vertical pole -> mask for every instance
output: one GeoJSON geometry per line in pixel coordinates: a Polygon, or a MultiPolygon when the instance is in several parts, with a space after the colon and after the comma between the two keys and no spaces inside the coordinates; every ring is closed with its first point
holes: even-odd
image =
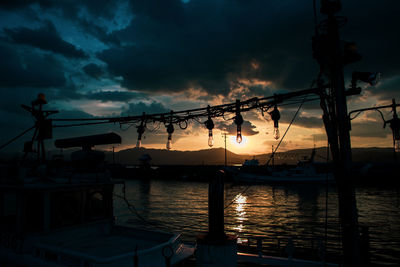
{"type": "Polygon", "coordinates": [[[209,237],[213,240],[217,241],[218,240],[222,240],[225,238],[224,227],[224,172],[219,170],[214,178],[210,180],[209,187],[209,197],[208,201],[209,209],[209,237]]]}
{"type": "Polygon", "coordinates": [[[227,164],[227,146],[226,137],[226,133],[222,134],[224,135],[224,140],[225,148],[224,153],[225,151],[225,160],[224,165],[226,168],[227,164]]]}
{"type": "Polygon", "coordinates": [[[272,156],[273,154],[272,161],[272,166],[274,169],[274,147],[272,144],[272,156]]]}
{"type": "Polygon", "coordinates": [[[41,147],[42,159],[42,163],[45,163],[46,159],[45,147],[44,143],[44,139],[41,138],[40,142],[39,140],[41,147]]]}
{"type": "MultiPolygon", "coordinates": [[[[395,164],[397,164],[398,160],[397,158],[396,147],[396,142],[395,133],[392,129],[393,133],[393,156],[395,164]]],[[[392,100],[392,106],[393,118],[397,118],[397,116],[396,103],[394,97],[392,100]]]]}
{"type": "MultiPolygon", "coordinates": [[[[41,149],[40,151],[41,147],[39,139],[37,142],[37,159],[38,163],[40,163],[40,159],[41,149]]],[[[40,133],[40,130],[39,131],[40,133]]]]}
{"type": "Polygon", "coordinates": [[[115,165],[115,153],[114,148],[115,148],[113,145],[112,150],[113,148],[112,152],[113,160],[113,165],[115,165]]]}
{"type": "Polygon", "coordinates": [[[362,266],[370,266],[370,245],[369,234],[369,230],[368,226],[364,226],[366,225],[360,227],[361,229],[361,236],[360,238],[361,242],[362,259],[362,266]]]}
{"type": "Polygon", "coordinates": [[[219,170],[214,177],[210,177],[208,204],[209,228],[207,234],[198,236],[197,240],[196,259],[196,266],[199,267],[224,266],[237,267],[237,237],[234,235],[226,235],[224,232],[224,181],[225,173],[221,170],[219,170]]]}
{"type": "Polygon", "coordinates": [[[335,178],[338,186],[339,210],[343,235],[343,244],[344,266],[360,266],[360,241],[358,225],[358,219],[354,184],[350,173],[352,160],[351,155],[351,148],[349,120],[347,113],[347,107],[344,84],[342,55],[338,25],[338,23],[333,13],[328,14],[328,35],[330,46],[330,55],[332,62],[330,69],[331,74],[332,94],[336,111],[336,122],[338,131],[339,143],[339,159],[336,163],[335,178]]]}
{"type": "Polygon", "coordinates": [[[138,255],[137,250],[138,250],[138,246],[136,245],[134,253],[133,261],[133,265],[134,267],[138,267],[138,261],[139,263],[138,259],[138,255]]]}

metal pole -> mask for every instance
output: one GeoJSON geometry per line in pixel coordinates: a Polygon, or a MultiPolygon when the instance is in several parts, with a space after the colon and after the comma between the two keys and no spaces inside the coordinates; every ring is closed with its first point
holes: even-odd
{"type": "Polygon", "coordinates": [[[226,168],[227,164],[227,146],[226,137],[226,133],[222,134],[224,135],[224,140],[225,148],[224,153],[225,151],[225,160],[224,165],[226,168]]]}
{"type": "MultiPolygon", "coordinates": [[[[398,160],[397,157],[396,148],[396,144],[395,133],[393,130],[393,156],[395,164],[397,164],[398,160]]],[[[397,118],[397,114],[396,107],[397,107],[394,97],[392,100],[392,106],[393,118],[397,118]]]]}
{"type": "Polygon", "coordinates": [[[112,150],[113,148],[112,152],[113,160],[113,165],[115,165],[115,153],[114,148],[115,148],[113,145],[112,150]]]}
{"type": "Polygon", "coordinates": [[[274,164],[274,147],[272,144],[272,156],[273,154],[272,161],[272,167],[274,168],[275,167],[274,164]]]}
{"type": "Polygon", "coordinates": [[[211,240],[218,241],[224,240],[225,236],[224,229],[224,172],[220,170],[211,180],[209,184],[209,197],[208,201],[209,209],[209,236],[211,240]]]}
{"type": "Polygon", "coordinates": [[[328,15],[328,35],[330,46],[330,56],[333,61],[330,67],[332,88],[332,96],[334,100],[334,107],[336,111],[336,122],[338,131],[339,143],[339,159],[336,163],[335,178],[338,186],[339,208],[339,212],[341,220],[341,225],[343,233],[343,246],[344,262],[345,266],[360,266],[360,241],[358,225],[358,219],[354,184],[350,174],[352,161],[351,155],[350,126],[349,118],[347,114],[347,106],[344,83],[342,53],[338,26],[338,22],[333,13],[328,15]]]}

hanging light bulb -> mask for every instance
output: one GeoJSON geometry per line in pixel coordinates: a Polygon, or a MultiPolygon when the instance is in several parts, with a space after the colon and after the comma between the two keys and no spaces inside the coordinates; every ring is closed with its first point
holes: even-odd
{"type": "Polygon", "coordinates": [[[211,118],[210,107],[210,106],[207,107],[208,113],[208,119],[205,123],[206,128],[209,130],[208,139],[208,143],[209,147],[212,147],[214,144],[213,134],[212,131],[214,127],[214,124],[211,118]]]}
{"type": "Polygon", "coordinates": [[[168,139],[167,140],[166,149],[169,150],[172,148],[172,133],[174,132],[174,128],[172,122],[172,116],[173,112],[171,110],[170,122],[167,126],[168,139]]]}
{"type": "Polygon", "coordinates": [[[274,121],[274,125],[273,136],[277,141],[280,137],[279,126],[280,113],[275,103],[274,110],[268,114],[270,114],[271,115],[271,119],[274,121]]]}
{"type": "Polygon", "coordinates": [[[274,139],[278,140],[280,138],[280,134],[279,129],[278,127],[274,127],[273,134],[274,139]]]}
{"type": "MultiPolygon", "coordinates": [[[[136,145],[136,148],[140,148],[141,146],[141,144],[142,134],[139,133],[136,145]]],[[[139,132],[139,127],[138,130],[139,132]]]]}
{"type": "Polygon", "coordinates": [[[144,121],[145,117],[145,113],[143,112],[141,124],[138,126],[137,127],[138,138],[137,140],[136,147],[139,148],[141,147],[141,144],[142,136],[145,130],[144,121]]]}
{"type": "Polygon", "coordinates": [[[241,114],[240,113],[240,100],[236,100],[236,114],[235,119],[234,121],[237,126],[237,134],[236,140],[239,145],[242,141],[241,125],[243,124],[243,118],[241,114]]]}
{"type": "Polygon", "coordinates": [[[166,143],[166,148],[167,150],[171,150],[172,146],[172,136],[170,133],[168,136],[167,145],[166,143]]]}
{"type": "Polygon", "coordinates": [[[240,126],[238,126],[237,135],[236,140],[238,144],[239,142],[239,145],[242,141],[242,136],[240,128],[239,130],[240,126]]]}
{"type": "Polygon", "coordinates": [[[174,132],[174,128],[172,124],[172,123],[167,126],[168,137],[166,146],[167,150],[170,150],[172,147],[172,133],[174,132]]]}
{"type": "Polygon", "coordinates": [[[388,122],[392,131],[393,135],[393,142],[395,152],[400,152],[400,119],[399,119],[395,110],[395,104],[394,102],[394,106],[393,111],[394,109],[393,119],[389,120],[388,122]]]}
{"type": "Polygon", "coordinates": [[[385,128],[387,123],[389,124],[392,131],[393,137],[393,141],[394,151],[396,152],[400,152],[400,120],[398,117],[396,110],[396,104],[395,99],[392,99],[392,103],[393,118],[390,120],[384,122],[384,128],[385,128]]]}
{"type": "Polygon", "coordinates": [[[209,134],[208,143],[209,147],[212,147],[214,145],[214,141],[213,137],[212,130],[209,130],[209,134]]]}

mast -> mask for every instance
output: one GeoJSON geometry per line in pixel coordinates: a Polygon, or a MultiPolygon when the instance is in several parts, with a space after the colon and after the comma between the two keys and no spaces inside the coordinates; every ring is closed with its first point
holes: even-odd
{"type": "Polygon", "coordinates": [[[342,240],[344,260],[344,266],[361,266],[360,247],[360,241],[357,209],[354,184],[351,173],[352,158],[351,153],[350,126],[350,122],[348,114],[345,88],[344,83],[343,66],[359,59],[358,54],[354,53],[354,46],[352,52],[352,58],[345,58],[347,50],[343,52],[343,43],[340,39],[339,28],[343,21],[340,17],[334,15],[341,10],[341,5],[340,0],[329,1],[327,0],[321,0],[321,13],[327,14],[327,19],[323,22],[324,30],[323,34],[316,33],[313,45],[314,55],[321,67],[321,72],[327,76],[330,82],[330,88],[329,93],[321,96],[321,106],[323,110],[323,118],[335,165],[335,169],[334,174],[338,189],[340,223],[342,231],[342,240]]]}
{"type": "Polygon", "coordinates": [[[225,155],[224,153],[225,158],[224,158],[225,160],[224,165],[226,168],[227,164],[227,144],[226,140],[227,136],[226,138],[226,133],[223,134],[224,138],[224,143],[225,147],[224,151],[225,155]]]}

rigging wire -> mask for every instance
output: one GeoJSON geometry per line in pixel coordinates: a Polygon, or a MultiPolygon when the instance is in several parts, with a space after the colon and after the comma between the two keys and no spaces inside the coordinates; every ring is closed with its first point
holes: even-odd
{"type": "Polygon", "coordinates": [[[224,209],[226,209],[232,205],[239,197],[245,194],[252,185],[248,185],[242,192],[238,194],[233,198],[231,202],[224,206],[224,209]]]}
{"type": "MultiPolygon", "coordinates": [[[[156,228],[160,230],[166,230],[164,229],[170,230],[170,226],[168,224],[156,222],[153,222],[146,219],[141,215],[133,204],[129,202],[129,201],[126,197],[126,186],[124,182],[122,190],[124,195],[120,195],[115,193],[113,194],[114,196],[123,200],[127,207],[130,212],[135,215],[143,222],[146,224],[156,228]]],[[[184,229],[191,228],[199,224],[199,222],[195,222],[195,223],[183,226],[179,229],[184,229]]],[[[206,219],[202,220],[206,222],[206,219]]]]}
{"type": "Polygon", "coordinates": [[[56,128],[61,128],[70,127],[83,126],[96,125],[103,124],[107,124],[111,122],[106,121],[108,122],[98,122],[82,123],[72,124],[58,125],[54,125],[51,127],[56,128]]]}
{"type": "Polygon", "coordinates": [[[134,123],[130,123],[126,128],[122,128],[122,124],[120,124],[120,128],[122,131],[126,131],[132,127],[132,126],[136,126],[136,124],[134,123]]]}
{"type": "Polygon", "coordinates": [[[152,127],[154,128],[149,128],[147,124],[146,123],[145,127],[148,131],[154,133],[152,132],[156,132],[160,129],[161,125],[161,122],[158,122],[157,124],[152,127]]]}
{"type": "Polygon", "coordinates": [[[0,150],[4,148],[8,145],[10,144],[30,131],[31,130],[35,128],[37,126],[35,125],[31,127],[14,137],[0,146],[0,150]]]}
{"type": "Polygon", "coordinates": [[[303,100],[300,104],[290,123],[287,128],[285,132],[275,149],[271,155],[269,159],[265,165],[268,166],[270,162],[274,156],[276,152],[281,144],[283,140],[290,128],[298,114],[306,99],[308,95],[305,95],[303,100]]]}
{"type": "Polygon", "coordinates": [[[140,220],[146,224],[150,225],[153,227],[155,227],[161,230],[166,229],[168,229],[168,226],[165,225],[160,223],[152,222],[147,220],[142,216],[140,214],[137,210],[135,206],[129,202],[129,201],[126,197],[126,186],[124,182],[123,184],[123,189],[122,187],[123,194],[122,196],[114,193],[113,195],[123,200],[127,206],[128,210],[132,213],[136,215],[140,220]]]}

